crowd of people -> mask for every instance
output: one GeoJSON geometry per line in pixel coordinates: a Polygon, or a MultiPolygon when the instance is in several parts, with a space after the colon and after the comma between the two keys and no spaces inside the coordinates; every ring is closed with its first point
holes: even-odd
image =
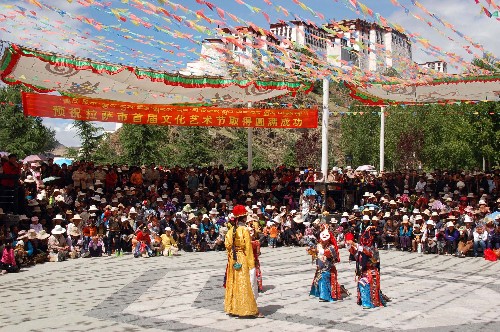
{"type": "Polygon", "coordinates": [[[226,250],[224,243],[227,232],[231,229],[232,209],[239,204],[245,206],[247,226],[253,229],[253,236],[263,246],[299,246],[314,247],[326,226],[341,249],[351,240],[358,242],[368,227],[377,249],[395,248],[402,251],[428,254],[484,256],[492,261],[500,256],[500,174],[498,170],[490,172],[437,170],[430,172],[411,170],[388,172],[357,171],[349,167],[331,169],[325,181],[312,167],[294,168],[281,167],[251,171],[218,167],[171,167],[115,165],[97,165],[91,162],[80,161],[59,166],[50,160],[34,163],[20,163],[15,154],[2,159],[0,173],[17,176],[0,178],[1,190],[19,190],[18,211],[13,211],[13,205],[4,204],[0,209],[0,229],[2,273],[15,272],[19,267],[72,258],[131,254],[135,257],[172,256],[185,252],[226,250]],[[329,195],[331,184],[339,184],[344,192],[342,202],[335,201],[329,195]],[[16,213],[18,221],[6,223],[6,214],[16,213]]]}

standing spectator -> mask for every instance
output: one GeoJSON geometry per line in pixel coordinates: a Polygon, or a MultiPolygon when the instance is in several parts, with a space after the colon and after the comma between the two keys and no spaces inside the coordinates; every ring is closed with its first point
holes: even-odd
{"type": "Polygon", "coordinates": [[[115,170],[114,168],[110,168],[108,172],[106,173],[105,182],[105,187],[107,192],[113,192],[118,182],[118,175],[115,170]]]}
{"type": "Polygon", "coordinates": [[[88,175],[85,170],[85,166],[86,165],[83,164],[79,165],[78,170],[73,173],[72,178],[75,189],[79,189],[83,190],[83,191],[87,189],[87,181],[88,175]]]}
{"type": "Polygon", "coordinates": [[[135,187],[140,189],[141,188],[142,188],[143,183],[143,179],[142,172],[141,168],[137,167],[136,167],[133,172],[130,178],[130,183],[135,187]]]}
{"type": "MultiPolygon", "coordinates": [[[[8,157],[8,161],[7,161],[2,164],[3,172],[4,175],[16,175],[20,176],[21,174],[21,169],[22,165],[17,161],[17,155],[11,153],[8,157]]],[[[10,187],[14,187],[16,183],[17,180],[13,178],[9,178],[7,179],[1,179],[0,184],[3,186],[10,187]]]]}
{"type": "Polygon", "coordinates": [[[278,235],[278,228],[276,225],[276,223],[273,223],[270,228],[269,233],[269,247],[275,248],[276,246],[278,235]]]}

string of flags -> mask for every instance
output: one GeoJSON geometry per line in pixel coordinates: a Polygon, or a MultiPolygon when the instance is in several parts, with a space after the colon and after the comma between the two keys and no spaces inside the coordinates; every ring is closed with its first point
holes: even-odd
{"type": "MultiPolygon", "coordinates": [[[[204,0],[198,0],[189,5],[168,0],[155,2],[142,0],[123,0],[119,2],[101,2],[89,0],[67,0],[66,6],[46,0],[22,0],[28,5],[10,4],[0,4],[0,31],[19,36],[19,44],[40,49],[52,48],[62,53],[78,56],[82,54],[97,61],[122,63],[127,65],[151,67],[157,69],[174,71],[184,67],[187,61],[197,61],[202,57],[201,48],[204,38],[221,38],[224,43],[234,45],[233,49],[223,47],[216,49],[218,56],[206,56],[202,59],[208,64],[215,65],[223,59],[228,67],[243,71],[242,64],[234,59],[234,50],[252,49],[252,60],[258,62],[257,67],[266,68],[266,73],[274,76],[289,75],[305,79],[329,77],[335,81],[345,81],[361,84],[380,81],[396,83],[402,83],[401,78],[386,76],[377,72],[361,71],[356,62],[343,60],[337,65],[332,65],[328,60],[326,52],[319,48],[306,48],[308,55],[293,50],[294,44],[288,39],[259,26],[227,9],[204,0]],[[258,41],[246,40],[239,26],[246,26],[269,38],[258,41]]],[[[407,35],[411,42],[428,54],[464,72],[474,71],[480,74],[488,74],[485,70],[478,70],[462,57],[432,44],[429,40],[394,23],[359,0],[333,0],[349,9],[368,18],[376,23],[407,35]]],[[[487,52],[484,47],[418,1],[412,0],[412,6],[424,12],[426,16],[418,15],[413,9],[397,0],[389,0],[392,4],[454,42],[461,45],[470,54],[482,54],[487,52]],[[453,31],[454,36],[450,36],[446,29],[453,31]],[[460,40],[464,40],[466,44],[462,45],[460,40]]],[[[269,13],[274,9],[284,20],[301,20],[312,26],[323,26],[326,17],[319,11],[299,0],[290,0],[291,6],[284,7],[270,0],[264,0],[264,7],[259,7],[247,0],[234,1],[255,15],[261,15],[271,24],[269,13]]],[[[370,50],[383,58],[388,49],[382,44],[371,50],[369,40],[364,40],[348,27],[335,22],[329,22],[338,29],[323,28],[339,37],[336,41],[304,32],[307,36],[332,46],[341,46],[347,35],[361,52],[370,50]]],[[[413,84],[425,83],[433,79],[447,77],[442,73],[431,72],[418,76],[414,76],[415,64],[395,53],[393,62],[402,64],[399,70],[406,83],[413,84]]],[[[498,16],[498,6],[494,0],[485,0],[496,12],[489,12],[492,17],[498,16]]],[[[242,52],[237,54],[241,58],[249,57],[248,52],[242,52]]],[[[479,0],[473,0],[485,9],[479,0]]]]}

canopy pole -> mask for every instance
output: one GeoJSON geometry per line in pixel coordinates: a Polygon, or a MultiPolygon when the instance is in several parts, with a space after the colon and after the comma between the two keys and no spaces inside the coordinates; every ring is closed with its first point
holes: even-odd
{"type": "MultiPolygon", "coordinates": [[[[251,127],[250,127],[248,128],[247,129],[247,153],[248,153],[247,157],[248,171],[253,171],[253,131],[251,127]]],[[[248,108],[252,108],[252,102],[248,102],[248,108]]]]}
{"type": "Polygon", "coordinates": [[[380,109],[380,126],[381,124],[380,131],[380,153],[379,157],[380,161],[380,172],[384,171],[384,167],[385,147],[384,148],[385,142],[385,106],[381,106],[380,109]]]}
{"type": "Polygon", "coordinates": [[[329,79],[324,77],[323,82],[323,102],[322,125],[322,153],[321,168],[323,176],[324,181],[326,181],[328,174],[328,129],[329,111],[328,106],[329,108],[329,79]]]}

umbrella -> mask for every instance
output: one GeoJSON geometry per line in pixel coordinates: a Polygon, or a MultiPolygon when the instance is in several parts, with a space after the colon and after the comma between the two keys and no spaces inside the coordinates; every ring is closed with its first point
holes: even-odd
{"type": "Polygon", "coordinates": [[[496,211],[486,216],[486,218],[491,218],[492,220],[496,220],[495,219],[500,213],[500,211],[496,211]]]}
{"type": "Polygon", "coordinates": [[[58,165],[60,165],[64,164],[68,165],[68,166],[72,164],[73,160],[66,158],[61,158],[57,157],[59,158],[54,158],[54,163],[58,165]]]}
{"type": "Polygon", "coordinates": [[[372,207],[377,210],[377,209],[381,209],[380,208],[378,205],[374,204],[366,204],[359,209],[363,210],[364,208],[368,208],[372,207]]]}
{"type": "Polygon", "coordinates": [[[317,193],[314,189],[310,188],[306,189],[304,192],[304,196],[316,196],[317,194],[317,193]]]}
{"type": "Polygon", "coordinates": [[[61,178],[59,177],[50,176],[50,177],[45,178],[42,180],[44,184],[45,183],[46,183],[58,180],[61,178]]]}
{"type": "Polygon", "coordinates": [[[359,166],[356,170],[357,171],[370,171],[375,170],[375,167],[371,165],[361,165],[363,166],[359,166]]]}
{"type": "Polygon", "coordinates": [[[436,210],[440,210],[444,208],[446,206],[439,200],[437,200],[433,202],[431,206],[431,209],[436,210]]]}
{"type": "Polygon", "coordinates": [[[39,161],[43,161],[46,160],[44,156],[40,155],[29,155],[31,156],[27,156],[23,161],[25,163],[31,163],[39,161]]]}

